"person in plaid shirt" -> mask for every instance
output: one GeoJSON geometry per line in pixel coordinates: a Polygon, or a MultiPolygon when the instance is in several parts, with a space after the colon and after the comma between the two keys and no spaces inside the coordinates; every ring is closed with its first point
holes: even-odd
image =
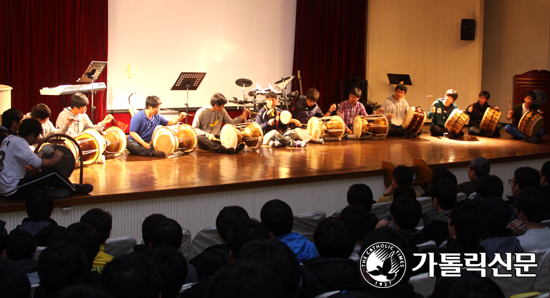
{"type": "Polygon", "coordinates": [[[343,119],[346,126],[346,133],[353,134],[353,123],[356,116],[359,115],[367,116],[368,115],[363,104],[359,100],[361,97],[362,93],[360,89],[354,86],[350,91],[348,100],[342,102],[339,106],[338,111],[338,115],[343,119]]]}

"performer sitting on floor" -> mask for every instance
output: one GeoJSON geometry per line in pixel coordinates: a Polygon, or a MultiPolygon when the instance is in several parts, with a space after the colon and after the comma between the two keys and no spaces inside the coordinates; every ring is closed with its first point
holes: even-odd
{"type": "Polygon", "coordinates": [[[443,136],[445,135],[449,138],[454,138],[463,136],[462,130],[457,136],[452,132],[448,131],[444,126],[448,118],[454,110],[458,108],[454,101],[458,98],[457,90],[450,89],[446,91],[445,98],[439,98],[433,102],[432,106],[430,110],[427,114],[428,119],[432,119],[430,130],[432,136],[443,136]]]}
{"type": "MultiPolygon", "coordinates": [[[[494,132],[486,131],[480,128],[481,122],[486,111],[490,106],[488,103],[491,94],[487,91],[481,91],[477,102],[469,106],[464,112],[470,116],[469,125],[469,131],[468,129],[470,135],[478,135],[486,137],[500,137],[500,131],[502,128],[502,124],[498,123],[494,132]]],[[[494,106],[495,111],[500,109],[496,106],[494,106]]]]}
{"type": "Polygon", "coordinates": [[[70,194],[76,193],[83,194],[87,194],[93,190],[93,186],[88,184],[73,184],[54,167],[49,167],[60,161],[63,157],[63,153],[57,149],[54,153],[53,158],[49,159],[41,159],[42,153],[36,154],[30,149],[29,145],[36,143],[38,137],[42,131],[42,126],[37,119],[25,119],[20,126],[18,135],[11,135],[4,139],[0,147],[0,196],[9,199],[25,199],[32,191],[44,189],[48,187],[67,189],[70,194]],[[35,168],[43,168],[44,170],[38,174],[23,178],[26,172],[26,168],[27,164],[35,168]]]}
{"type": "MultiPolygon", "coordinates": [[[[300,123],[307,124],[308,120],[313,116],[318,117],[328,117],[336,108],[335,104],[331,105],[327,113],[323,114],[321,109],[317,104],[320,95],[318,90],[314,88],[309,88],[306,92],[305,100],[302,96],[298,100],[291,108],[292,118],[299,120],[300,123]]],[[[295,128],[297,126],[295,124],[291,124],[291,128],[295,128]]]]}
{"type": "Polygon", "coordinates": [[[32,108],[31,112],[26,114],[23,119],[32,118],[37,119],[41,123],[43,130],[38,139],[36,144],[32,144],[34,146],[41,142],[49,136],[55,134],[66,134],[70,126],[74,122],[74,118],[67,118],[66,123],[59,128],[61,129],[57,129],[49,119],[51,115],[51,110],[45,103],[40,103],[32,108]]]}
{"type": "Polygon", "coordinates": [[[239,117],[232,119],[228,114],[224,107],[227,102],[227,100],[223,94],[219,93],[215,93],[210,100],[210,104],[199,109],[194,117],[192,125],[197,134],[198,146],[200,149],[207,150],[211,150],[218,153],[226,153],[231,154],[236,153],[244,149],[244,143],[239,144],[236,150],[232,148],[226,148],[219,142],[219,135],[221,131],[221,124],[224,123],[235,124],[246,120],[250,112],[245,107],[243,112],[239,117]]]}
{"type": "MultiPolygon", "coordinates": [[[[512,120],[512,124],[505,125],[505,130],[516,139],[523,139],[527,142],[536,143],[545,133],[546,131],[543,127],[541,130],[536,136],[526,136],[518,130],[519,123],[523,115],[529,111],[537,111],[539,106],[533,103],[537,95],[531,91],[526,93],[523,104],[519,103],[513,106],[512,110],[509,111],[507,115],[507,120],[512,120]]],[[[540,110],[539,113],[543,113],[540,110]]]]}
{"type": "Polygon", "coordinates": [[[388,132],[388,136],[400,136],[408,138],[416,138],[417,134],[414,132],[409,132],[405,130],[402,126],[406,114],[409,108],[409,104],[405,99],[405,95],[407,91],[407,87],[402,84],[398,84],[395,89],[395,94],[389,96],[382,105],[378,111],[382,111],[389,121],[390,123],[388,132]]]}
{"type": "Polygon", "coordinates": [[[130,153],[141,156],[148,156],[163,157],[167,156],[164,152],[155,150],[150,143],[152,139],[154,131],[158,125],[167,126],[174,125],[183,120],[186,116],[184,112],[179,113],[178,117],[168,120],[159,114],[160,108],[162,103],[159,97],[154,95],[146,97],[145,109],[135,114],[130,123],[130,133],[127,144],[127,148],[130,153]]]}
{"type": "Polygon", "coordinates": [[[80,93],[76,93],[71,96],[70,105],[61,111],[57,118],[56,122],[56,126],[59,130],[66,124],[69,118],[71,118],[75,120],[69,127],[66,134],[70,136],[75,136],[82,133],[86,128],[92,128],[97,130],[101,130],[105,125],[113,120],[113,116],[111,114],[107,114],[103,121],[102,121],[95,126],[86,113],[87,109],[89,102],[88,98],[84,94],[80,93]]]}
{"type": "Polygon", "coordinates": [[[16,135],[21,124],[23,117],[23,113],[19,109],[11,108],[7,110],[2,114],[2,124],[0,127],[0,143],[9,135],[16,135]]]}
{"type": "Polygon", "coordinates": [[[353,134],[353,130],[352,132],[355,117],[359,115],[367,116],[368,115],[363,104],[358,100],[361,98],[362,92],[359,88],[353,87],[349,93],[349,99],[342,102],[338,108],[338,115],[343,119],[346,126],[346,134],[353,134]]]}
{"type": "MultiPolygon", "coordinates": [[[[295,146],[302,147],[307,143],[299,140],[296,141],[292,138],[294,134],[286,134],[288,128],[288,124],[282,124],[280,117],[282,112],[277,106],[277,94],[273,92],[269,92],[265,95],[266,105],[260,109],[256,117],[256,121],[262,129],[264,134],[263,140],[263,144],[275,147],[288,146],[295,146]]],[[[291,119],[289,123],[291,123],[300,128],[301,124],[300,121],[296,119],[291,119]]]]}

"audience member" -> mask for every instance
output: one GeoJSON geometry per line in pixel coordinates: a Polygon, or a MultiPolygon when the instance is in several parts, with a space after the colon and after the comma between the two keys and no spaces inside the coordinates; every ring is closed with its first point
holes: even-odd
{"type": "Polygon", "coordinates": [[[543,192],[548,196],[550,196],[550,161],[546,161],[543,165],[540,171],[541,178],[540,181],[540,187],[543,192]]]}
{"type": "Polygon", "coordinates": [[[292,232],[293,220],[293,213],[291,207],[286,203],[278,199],[274,199],[265,203],[261,209],[260,216],[262,222],[276,238],[287,244],[296,255],[300,262],[319,256],[314,244],[312,243],[303,236],[295,232],[292,232]]]}
{"type": "Polygon", "coordinates": [[[151,251],[149,258],[158,268],[160,276],[162,280],[161,295],[162,298],[175,298],[178,294],[187,277],[188,270],[187,263],[183,255],[176,248],[168,246],[162,246],[151,251]]]}
{"type": "Polygon", "coordinates": [[[449,237],[448,224],[450,213],[456,202],[456,180],[452,180],[443,178],[436,181],[432,184],[431,189],[432,207],[438,213],[431,218],[426,226],[421,231],[428,240],[434,240],[438,246],[449,237]]]}
{"type": "Polygon", "coordinates": [[[40,283],[37,270],[38,262],[33,259],[37,246],[34,237],[28,232],[23,230],[13,229],[6,238],[6,256],[11,259],[19,263],[27,275],[32,286],[40,283]]]}
{"type": "Polygon", "coordinates": [[[20,264],[12,260],[5,258],[0,258],[0,298],[27,298],[32,297],[31,290],[31,285],[28,278],[20,264]]]}
{"type": "Polygon", "coordinates": [[[416,191],[409,185],[399,185],[395,190],[393,194],[393,200],[398,199],[396,198],[403,197],[416,198],[418,195],[416,191]]]}
{"type": "Polygon", "coordinates": [[[420,196],[425,197],[431,197],[430,189],[434,182],[442,178],[449,179],[447,180],[455,181],[457,184],[457,179],[455,175],[451,172],[444,166],[440,165],[442,166],[438,166],[432,170],[432,177],[429,186],[428,190],[423,194],[420,196]]]}
{"type": "Polygon", "coordinates": [[[181,225],[175,220],[170,218],[165,219],[161,220],[154,226],[153,232],[150,236],[150,240],[149,245],[151,249],[155,249],[161,246],[166,245],[178,249],[181,247],[182,239],[183,238],[182,229],[181,225]]]}
{"type": "Polygon", "coordinates": [[[364,207],[371,212],[372,210],[372,206],[375,202],[373,199],[373,194],[369,186],[362,184],[354,184],[349,187],[347,194],[347,199],[348,205],[360,205],[364,207]]]}
{"type": "Polygon", "coordinates": [[[406,239],[415,245],[429,241],[421,231],[416,229],[422,215],[422,208],[419,201],[415,198],[407,197],[399,197],[393,201],[390,207],[391,220],[394,227],[397,231],[401,232],[406,239]]]}
{"type": "Polygon", "coordinates": [[[302,291],[299,297],[306,298],[312,298],[329,291],[351,289],[363,282],[357,262],[349,259],[350,254],[352,253],[355,245],[355,235],[345,220],[335,217],[329,217],[320,222],[316,228],[314,234],[314,241],[320,256],[312,259],[304,260],[302,267],[302,291]]]}
{"type": "Polygon", "coordinates": [[[101,273],[105,265],[113,259],[114,257],[104,252],[105,247],[105,243],[110,236],[111,231],[112,227],[112,217],[109,213],[98,208],[95,208],[88,211],[80,217],[80,222],[87,223],[93,226],[99,234],[100,238],[100,251],[96,256],[94,260],[92,269],[100,273],[101,273]]]}
{"type": "Polygon", "coordinates": [[[87,223],[77,222],[68,226],[63,235],[63,239],[70,241],[80,246],[86,254],[88,265],[86,277],[86,282],[95,286],[99,286],[100,276],[99,271],[92,270],[95,257],[100,252],[100,238],[99,234],[94,227],[87,223]]]}
{"type": "Polygon", "coordinates": [[[392,201],[395,190],[398,186],[403,185],[411,186],[414,177],[414,173],[410,168],[403,165],[397,165],[392,172],[392,182],[388,189],[384,192],[382,197],[378,199],[377,203],[380,203],[392,201]]]}
{"type": "Polygon", "coordinates": [[[357,262],[359,259],[359,254],[361,246],[361,243],[366,234],[374,229],[376,225],[372,222],[371,217],[371,213],[365,207],[358,205],[350,205],[343,209],[341,213],[340,212],[340,217],[345,220],[352,229],[355,241],[355,247],[349,258],[357,262]]]}
{"type": "Polygon", "coordinates": [[[144,255],[136,253],[124,255],[115,258],[110,262],[106,264],[101,277],[101,289],[115,298],[159,298],[161,293],[162,285],[162,279],[159,273],[157,266],[144,255]]]}
{"type": "Polygon", "coordinates": [[[540,184],[540,176],[539,172],[535,169],[530,167],[520,167],[514,171],[514,176],[509,182],[511,186],[512,196],[507,196],[510,203],[515,207],[516,201],[518,196],[522,190],[528,187],[532,187],[537,188],[540,184]]]}
{"type": "Polygon", "coordinates": [[[284,293],[284,297],[297,297],[301,279],[301,274],[300,265],[296,256],[287,245],[276,239],[262,239],[260,240],[254,240],[249,242],[243,246],[239,254],[238,262],[246,262],[263,264],[274,271],[276,275],[280,278],[283,284],[284,293]]]}
{"type": "Polygon", "coordinates": [[[225,206],[219,213],[216,219],[216,226],[219,236],[222,241],[222,244],[210,246],[198,255],[191,259],[188,263],[195,267],[199,279],[209,276],[213,276],[220,268],[229,263],[229,247],[227,243],[227,234],[232,224],[238,221],[249,218],[247,211],[243,208],[239,206],[225,206]]]}
{"type": "Polygon", "coordinates": [[[503,298],[505,297],[502,291],[496,283],[487,277],[481,277],[478,273],[465,270],[460,271],[460,277],[444,277],[438,280],[430,297],[433,298],[503,298]]]}
{"type": "Polygon", "coordinates": [[[53,211],[53,201],[50,195],[44,191],[36,191],[29,195],[26,200],[26,210],[28,217],[22,220],[21,225],[17,226],[17,229],[22,229],[32,234],[36,241],[38,246],[48,246],[56,242],[61,239],[64,231],[65,231],[65,227],[59,226],[56,221],[51,218],[51,215],[53,211]]]}
{"type": "Polygon", "coordinates": [[[68,287],[60,291],[53,296],[53,298],[76,298],[74,297],[83,298],[112,298],[112,297],[99,288],[88,284],[79,284],[72,286],[68,287]]]}
{"type": "Polygon", "coordinates": [[[478,179],[490,173],[490,164],[488,160],[482,157],[475,157],[468,166],[468,175],[469,181],[461,183],[457,187],[457,192],[461,193],[465,193],[468,198],[476,189],[478,183],[478,179]]]}
{"type": "Polygon", "coordinates": [[[473,199],[481,201],[487,198],[494,197],[502,199],[504,191],[503,187],[503,183],[501,179],[497,176],[488,174],[489,175],[485,175],[479,179],[476,188],[477,196],[473,199]]]}
{"type": "Polygon", "coordinates": [[[541,223],[546,218],[547,199],[541,191],[536,188],[528,187],[521,190],[517,199],[517,205],[516,209],[518,220],[523,224],[524,234],[520,236],[517,236],[521,246],[525,252],[531,252],[537,249],[541,251],[546,251],[550,249],[550,228],[546,227],[541,223]]]}
{"type": "Polygon", "coordinates": [[[138,252],[146,255],[151,251],[149,244],[156,224],[160,221],[167,218],[167,217],[162,214],[152,214],[147,216],[142,223],[142,238],[143,244],[139,244],[134,246],[134,252],[138,252]]]}

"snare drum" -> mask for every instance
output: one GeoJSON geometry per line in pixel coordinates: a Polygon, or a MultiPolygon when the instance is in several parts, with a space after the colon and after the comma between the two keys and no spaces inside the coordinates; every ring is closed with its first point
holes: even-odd
{"type": "Polygon", "coordinates": [[[426,113],[419,107],[410,107],[405,115],[405,117],[402,124],[403,129],[404,129],[409,132],[414,132],[414,133],[418,134],[423,127],[426,121],[426,113]]]}
{"type": "Polygon", "coordinates": [[[519,131],[525,135],[530,137],[538,135],[542,129],[544,125],[544,119],[542,115],[536,111],[532,111],[530,110],[524,114],[520,120],[518,127],[519,131]]]}
{"type": "Polygon", "coordinates": [[[91,128],[87,128],[83,133],[79,135],[74,138],[79,144],[81,148],[82,152],[81,162],[85,165],[89,165],[94,163],[104,153],[106,146],[106,142],[104,137],[96,130],[91,128]]]}
{"type": "Polygon", "coordinates": [[[178,139],[176,135],[177,127],[173,126],[166,126],[158,125],[153,132],[152,145],[155,151],[159,151],[164,152],[166,156],[170,156],[178,149],[179,143],[178,139]]]}
{"type": "Polygon", "coordinates": [[[488,107],[485,112],[483,117],[480,123],[480,128],[486,131],[490,132],[494,132],[498,124],[501,117],[501,112],[491,107],[488,107]]]}
{"type": "Polygon", "coordinates": [[[455,109],[451,114],[447,120],[444,125],[445,128],[450,131],[457,135],[461,132],[465,124],[469,119],[469,115],[468,115],[461,110],[455,109]]]}
{"type": "Polygon", "coordinates": [[[387,135],[389,130],[388,119],[383,115],[373,115],[365,116],[359,115],[354,118],[353,133],[358,139],[363,138],[363,139],[370,138],[377,138],[384,139],[387,135]]]}
{"type": "Polygon", "coordinates": [[[105,154],[110,154],[116,156],[118,156],[122,154],[126,148],[127,144],[127,139],[125,134],[123,130],[116,126],[111,126],[105,130],[103,136],[106,140],[106,144],[105,154]]]}

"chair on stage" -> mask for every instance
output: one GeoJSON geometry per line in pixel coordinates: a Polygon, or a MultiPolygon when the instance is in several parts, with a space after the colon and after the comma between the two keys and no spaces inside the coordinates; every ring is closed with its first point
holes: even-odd
{"type": "Polygon", "coordinates": [[[182,242],[181,246],[179,250],[183,255],[186,259],[188,261],[189,261],[189,257],[191,244],[191,234],[189,230],[184,228],[182,228],[182,242]]]}
{"type": "Polygon", "coordinates": [[[222,244],[222,241],[215,226],[211,226],[204,229],[198,232],[193,239],[191,243],[190,251],[189,256],[189,260],[199,254],[207,248],[213,245],[222,244]]]}
{"type": "Polygon", "coordinates": [[[313,235],[316,227],[319,222],[326,218],[326,213],[322,211],[317,211],[315,212],[305,213],[294,215],[294,219],[293,224],[292,231],[301,234],[309,240],[313,242],[313,235]]]}
{"type": "Polygon", "coordinates": [[[134,249],[134,247],[137,243],[136,239],[130,236],[122,236],[124,237],[111,238],[106,240],[105,247],[105,253],[115,257],[131,253],[134,249]]]}

